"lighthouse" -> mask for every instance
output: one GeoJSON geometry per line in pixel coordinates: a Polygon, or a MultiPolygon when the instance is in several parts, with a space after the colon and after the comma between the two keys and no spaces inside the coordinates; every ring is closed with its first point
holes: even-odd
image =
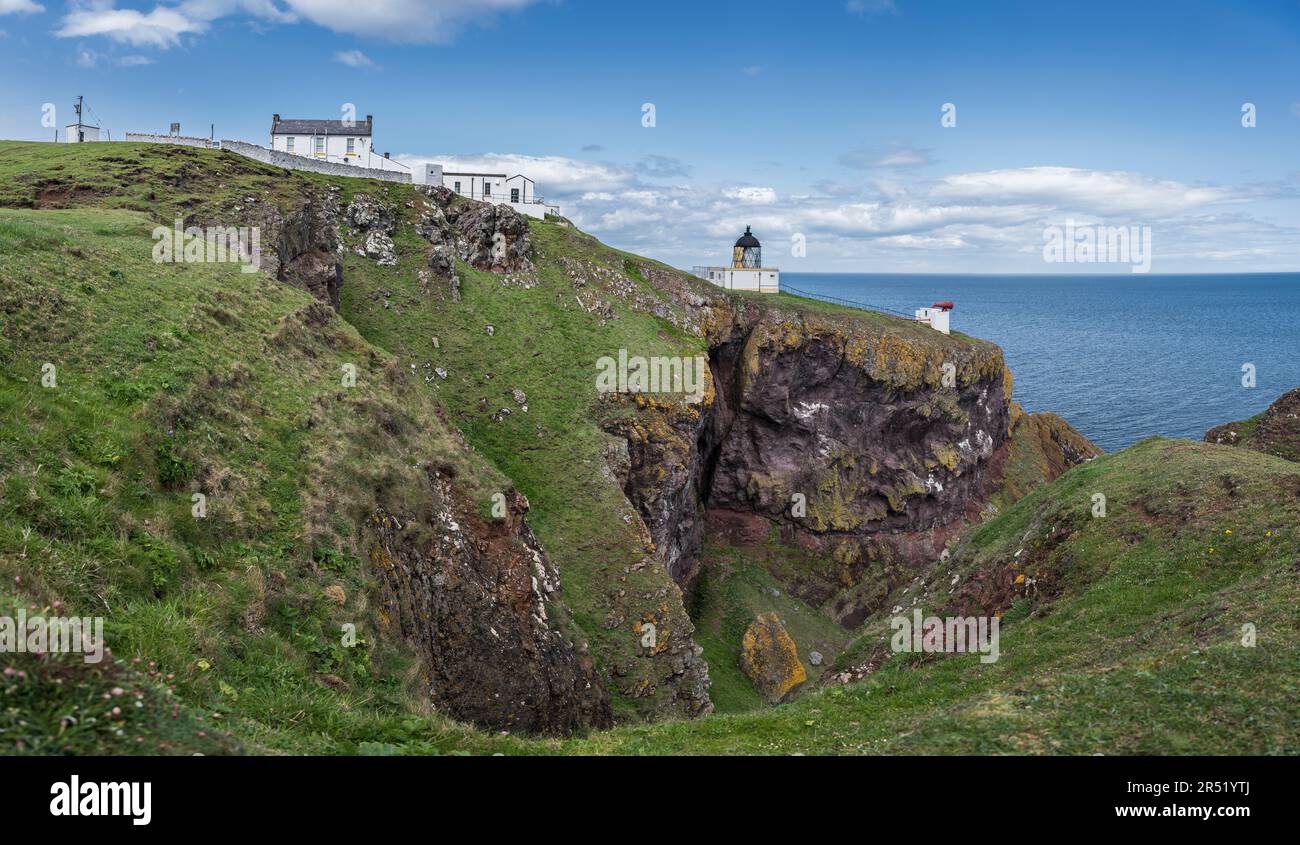
{"type": "Polygon", "coordinates": [[[727,267],[711,266],[697,266],[693,268],[693,274],[723,288],[771,293],[779,292],[779,268],[763,267],[761,244],[752,231],[752,227],[747,225],[744,232],[736,241],[733,248],[731,265],[727,267]]]}

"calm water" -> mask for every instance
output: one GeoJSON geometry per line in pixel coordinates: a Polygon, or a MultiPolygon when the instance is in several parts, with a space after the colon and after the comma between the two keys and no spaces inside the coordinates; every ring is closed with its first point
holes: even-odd
{"type": "Polygon", "coordinates": [[[782,273],[782,284],[814,293],[853,299],[907,312],[943,299],[955,301],[951,329],[999,343],[1015,377],[1015,399],[1029,411],[1055,411],[1105,450],[1117,450],[1153,434],[1201,440],[1207,428],[1258,413],[1289,388],[1300,386],[1300,273],[1227,275],[1001,276],[782,273]],[[1255,364],[1257,387],[1242,387],[1242,365],[1255,364]]]}

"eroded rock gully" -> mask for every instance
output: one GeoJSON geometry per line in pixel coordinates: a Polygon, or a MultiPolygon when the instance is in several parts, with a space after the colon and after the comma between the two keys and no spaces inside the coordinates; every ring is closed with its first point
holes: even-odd
{"type": "Polygon", "coordinates": [[[609,701],[591,657],[573,648],[547,613],[565,610],[559,600],[559,575],[522,517],[528,506],[521,494],[510,492],[507,519],[489,522],[477,516],[472,503],[460,496],[447,476],[432,472],[430,493],[436,505],[423,520],[378,510],[370,520],[371,561],[382,580],[382,618],[394,635],[413,644],[421,657],[428,697],[452,716],[490,729],[567,734],[613,724],[609,701]]]}

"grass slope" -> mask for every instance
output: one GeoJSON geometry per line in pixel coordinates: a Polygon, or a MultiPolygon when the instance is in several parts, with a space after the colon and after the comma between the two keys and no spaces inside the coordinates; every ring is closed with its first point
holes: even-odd
{"type": "MultiPolygon", "coordinates": [[[[106,752],[167,750],[176,742],[171,707],[109,718],[113,704],[82,697],[118,686],[143,692],[156,706],[167,692],[252,748],[354,752],[374,735],[386,736],[417,708],[407,690],[410,656],[376,639],[366,611],[371,575],[346,542],[360,513],[342,492],[410,482],[417,456],[451,462],[471,489],[502,489],[504,479],[457,447],[428,404],[386,373],[387,359],[308,295],[231,265],[153,264],[149,220],[138,213],[110,210],[0,211],[0,599],[37,611],[107,617],[106,635],[122,665],[44,667],[33,655],[6,660],[5,701],[40,700],[42,716],[23,706],[0,708],[0,741],[8,750],[106,752]],[[403,435],[376,437],[367,417],[381,410],[408,422],[403,435]],[[337,633],[344,622],[359,624],[361,642],[343,649],[337,633]],[[357,388],[342,392],[339,372],[345,362],[358,366],[357,388]],[[194,518],[192,493],[207,490],[207,517],[194,518]],[[324,594],[331,585],[350,598],[341,606],[324,594]],[[328,331],[305,331],[307,320],[324,321],[328,331]],[[328,688],[321,677],[338,678],[343,691],[328,688]]],[[[178,748],[209,745],[214,728],[198,725],[178,748]]]]}
{"type": "MultiPolygon", "coordinates": [[[[938,611],[977,599],[1006,621],[996,665],[968,656],[888,659],[860,683],[809,691],[782,708],[756,709],[735,677],[719,668],[717,696],[729,713],[702,720],[633,725],[568,741],[485,735],[431,714],[411,688],[413,657],[365,628],[357,649],[337,647],[339,625],[368,619],[372,577],[350,543],[369,494],[413,489],[426,461],[448,461],[479,501],[512,482],[533,500],[533,524],[563,573],[565,594],[585,631],[616,649],[635,649],[632,632],[608,628],[599,586],[628,575],[626,591],[661,589],[661,581],[626,571],[647,552],[599,458],[608,442],[592,409],[591,362],[624,346],[646,353],[698,354],[701,342],[610,298],[613,318],[595,319],[575,297],[563,260],[597,263],[640,286],[621,255],[552,222],[532,225],[542,261],[534,288],[465,269],[459,307],[447,308],[418,283],[421,248],[403,228],[397,238],[403,266],[393,271],[349,255],[342,318],[301,292],[230,265],[154,265],[148,231],[178,210],[251,189],[288,193],[301,177],[222,155],[109,145],[0,145],[0,203],[32,210],[0,210],[0,604],[106,617],[115,660],[93,668],[67,658],[4,655],[0,689],[0,748],[7,752],[575,753],[1300,753],[1297,559],[1300,555],[1300,465],[1247,450],[1154,439],[1078,467],[998,514],[885,604],[938,611]],[[360,370],[356,392],[340,392],[339,370],[350,362],[360,370]],[[439,404],[478,452],[466,451],[436,413],[439,404]],[[193,518],[191,494],[209,490],[208,517],[193,518]],[[58,386],[42,386],[43,364],[54,364],[58,386]],[[1106,496],[1107,516],[1091,516],[1095,494],[1106,496]],[[1241,644],[1248,623],[1258,642],[1241,644]]],[[[834,633],[817,614],[771,595],[768,572],[720,547],[709,552],[731,568],[702,594],[701,639],[720,667],[728,662],[742,616],[774,608],[811,641],[834,633]]],[[[885,614],[868,621],[853,653],[871,657],[888,631],[885,614]]],[[[323,177],[353,191],[383,193],[393,186],[323,177]]],[[[618,704],[626,716],[646,706],[631,690],[618,704]]]]}

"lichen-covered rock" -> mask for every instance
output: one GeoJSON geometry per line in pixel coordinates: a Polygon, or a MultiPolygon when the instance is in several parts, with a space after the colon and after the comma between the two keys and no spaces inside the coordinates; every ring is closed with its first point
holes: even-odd
{"type": "Polygon", "coordinates": [[[1249,420],[1230,423],[1210,429],[1204,437],[1205,442],[1226,445],[1241,445],[1253,450],[1300,462],[1300,388],[1296,388],[1282,395],[1265,411],[1249,420]]]}
{"type": "Polygon", "coordinates": [[[1009,406],[1001,350],[986,342],[947,336],[899,321],[897,327],[880,326],[880,317],[826,319],[815,314],[773,310],[714,350],[715,374],[720,384],[715,413],[718,449],[708,494],[709,506],[751,511],[816,533],[924,530],[962,519],[969,504],[984,495],[996,481],[990,478],[991,459],[1007,438],[1009,406]]]}
{"type": "Polygon", "coordinates": [[[381,266],[398,266],[398,261],[395,250],[395,245],[390,235],[381,231],[370,231],[365,236],[363,244],[357,253],[374,260],[381,266]]]}
{"type": "Polygon", "coordinates": [[[345,221],[361,238],[361,244],[357,249],[357,254],[373,259],[382,266],[397,266],[398,262],[393,237],[395,232],[396,216],[393,209],[368,195],[362,194],[355,197],[346,209],[345,221]]]}
{"type": "Polygon", "coordinates": [[[766,703],[779,704],[807,680],[806,672],[799,659],[796,645],[775,613],[765,613],[756,618],[743,634],[740,664],[742,669],[755,685],[766,703]]]}
{"type": "Polygon", "coordinates": [[[450,275],[449,258],[454,255],[477,269],[499,273],[514,273],[533,270],[533,250],[527,218],[507,206],[468,200],[443,187],[421,189],[421,193],[431,201],[416,229],[435,249],[430,261],[431,268],[443,276],[450,275]]]}

